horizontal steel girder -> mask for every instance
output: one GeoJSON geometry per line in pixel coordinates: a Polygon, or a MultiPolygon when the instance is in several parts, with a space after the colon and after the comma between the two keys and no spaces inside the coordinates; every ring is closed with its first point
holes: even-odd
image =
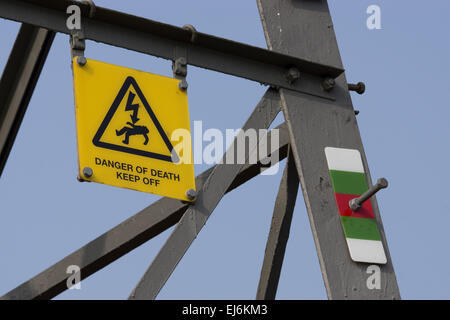
{"type": "Polygon", "coordinates": [[[0,17],[11,20],[28,23],[58,32],[70,34],[65,23],[68,17],[66,10],[69,5],[74,4],[79,5],[83,13],[82,27],[85,38],[91,40],[148,54],[171,60],[184,56],[188,64],[244,78],[275,87],[281,87],[334,100],[334,93],[325,91],[322,87],[323,80],[328,77],[335,78],[342,74],[344,70],[340,68],[325,65],[233,41],[198,32],[192,38],[192,32],[186,29],[99,7],[96,7],[94,18],[88,18],[89,7],[85,4],[74,1],[48,0],[0,0],[0,17]],[[287,75],[290,67],[296,67],[300,72],[300,78],[295,81],[289,81],[287,75]]]}

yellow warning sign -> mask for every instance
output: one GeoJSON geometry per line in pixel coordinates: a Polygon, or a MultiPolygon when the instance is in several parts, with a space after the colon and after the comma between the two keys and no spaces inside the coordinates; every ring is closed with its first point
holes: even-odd
{"type": "Polygon", "coordinates": [[[78,146],[79,176],[82,180],[96,182],[175,198],[188,201],[192,200],[192,193],[195,189],[195,179],[193,166],[188,107],[186,92],[178,88],[179,80],[88,59],[84,66],[77,65],[75,57],[73,62],[74,88],[78,146]]]}

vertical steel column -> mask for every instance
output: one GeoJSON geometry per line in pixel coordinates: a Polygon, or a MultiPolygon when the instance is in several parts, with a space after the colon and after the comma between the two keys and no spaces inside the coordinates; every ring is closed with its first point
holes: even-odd
{"type": "MultiPolygon", "coordinates": [[[[256,107],[238,135],[223,157],[222,163],[216,166],[199,192],[196,201],[188,208],[168,239],[155,258],[131,294],[129,299],[155,299],[157,295],[197,236],[233,181],[244,165],[239,163],[228,164],[227,160],[231,158],[227,155],[230,151],[234,157],[238,138],[250,129],[256,130],[257,133],[259,129],[268,129],[273,120],[279,112],[279,94],[275,90],[269,89],[256,107]]],[[[258,142],[254,143],[249,143],[245,159],[247,160],[250,154],[256,149],[258,142]]],[[[238,152],[245,151],[237,149],[238,152]]]]}
{"type": "Polygon", "coordinates": [[[55,35],[55,32],[26,24],[22,24],[7,63],[4,69],[0,82],[0,176],[3,170],[14,142],[23,118],[49,51],[55,35]]]}
{"type": "MultiPolygon", "coordinates": [[[[371,184],[370,177],[345,75],[341,75],[336,79],[336,83],[331,92],[337,98],[334,102],[285,89],[280,89],[282,107],[291,139],[291,145],[297,168],[317,250],[327,292],[329,299],[396,299],[400,297],[395,275],[383,229],[376,199],[372,197],[372,203],[388,261],[386,265],[380,265],[381,271],[379,275],[381,282],[381,288],[369,288],[366,283],[369,277],[367,264],[353,262],[350,257],[340,221],[325,157],[324,148],[328,146],[356,149],[362,153],[369,186],[371,184]]],[[[327,2],[326,0],[257,0],[268,47],[272,50],[341,68],[342,64],[327,2]]],[[[303,81],[301,75],[298,81],[303,81]]]]}
{"type": "Polygon", "coordinates": [[[292,218],[298,191],[299,183],[298,176],[293,157],[289,150],[288,156],[274,207],[274,211],[265,251],[265,255],[261,272],[256,298],[258,300],[275,300],[279,280],[283,262],[285,251],[289,236],[292,218]]]}

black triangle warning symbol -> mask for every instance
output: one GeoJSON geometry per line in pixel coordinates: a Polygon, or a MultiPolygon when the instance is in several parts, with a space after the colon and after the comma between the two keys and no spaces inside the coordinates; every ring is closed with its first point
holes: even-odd
{"type": "Polygon", "coordinates": [[[129,75],[124,82],[119,92],[113,102],[109,110],[96,133],[93,139],[93,144],[98,147],[137,155],[175,163],[180,160],[166,134],[134,78],[129,75]],[[129,146],[130,136],[141,135],[145,140],[142,145],[146,147],[149,140],[148,134],[150,129],[146,126],[136,124],[139,120],[138,112],[139,104],[133,104],[135,94],[128,89],[133,88],[156,129],[168,150],[168,155],[160,153],[148,151],[143,148],[135,148],[129,146]],[[123,127],[115,130],[117,136],[124,137],[124,140],[120,143],[113,143],[102,141],[102,138],[105,132],[124,98],[128,91],[127,101],[124,111],[133,111],[130,114],[130,121],[125,123],[123,127]]]}

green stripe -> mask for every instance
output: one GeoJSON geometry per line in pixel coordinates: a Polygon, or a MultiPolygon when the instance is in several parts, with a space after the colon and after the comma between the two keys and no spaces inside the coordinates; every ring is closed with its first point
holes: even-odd
{"type": "Polygon", "coordinates": [[[366,181],[365,174],[364,173],[350,172],[346,171],[330,170],[331,179],[332,179],[333,188],[336,193],[349,194],[356,195],[360,195],[368,189],[366,181]]]}
{"type": "Polygon", "coordinates": [[[381,240],[377,225],[375,219],[341,216],[341,219],[344,230],[345,236],[348,238],[352,238],[370,240],[381,240]]]}

